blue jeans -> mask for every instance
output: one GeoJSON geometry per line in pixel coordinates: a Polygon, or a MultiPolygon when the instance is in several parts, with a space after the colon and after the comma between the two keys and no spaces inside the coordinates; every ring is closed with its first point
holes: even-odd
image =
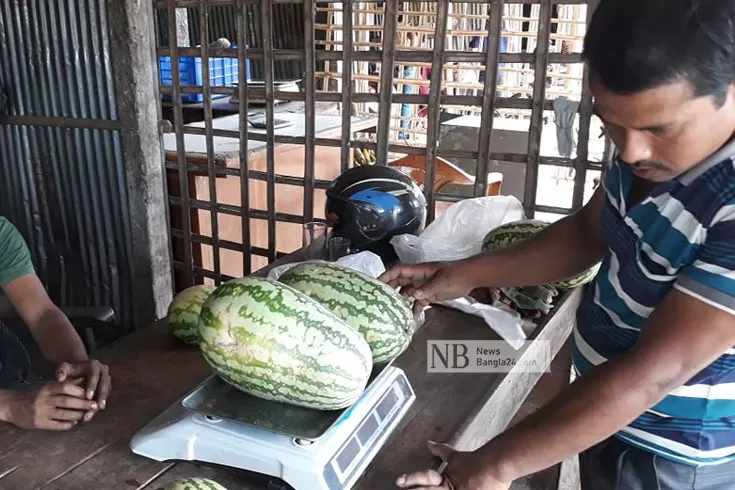
{"type": "Polygon", "coordinates": [[[30,358],[26,343],[22,340],[22,336],[10,329],[0,321],[0,389],[19,389],[28,386],[30,383],[28,379],[30,374],[30,358]]]}

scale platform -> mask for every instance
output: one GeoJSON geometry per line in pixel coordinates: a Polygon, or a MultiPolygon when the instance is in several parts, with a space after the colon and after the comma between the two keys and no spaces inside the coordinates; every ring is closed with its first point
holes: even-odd
{"type": "Polygon", "coordinates": [[[159,461],[178,460],[205,462],[247,470],[279,478],[297,490],[348,490],[354,485],[414,402],[416,396],[404,372],[395,366],[387,365],[375,369],[362,396],[348,409],[336,411],[319,411],[265,400],[242,393],[213,375],[158,416],[134,435],[129,446],[134,453],[159,461]]]}

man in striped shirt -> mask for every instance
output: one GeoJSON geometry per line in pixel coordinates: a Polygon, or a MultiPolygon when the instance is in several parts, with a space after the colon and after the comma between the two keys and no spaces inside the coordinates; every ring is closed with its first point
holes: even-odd
{"type": "Polygon", "coordinates": [[[587,289],[578,311],[574,337],[573,361],[580,378],[548,405],[474,452],[456,452],[443,445],[431,445],[433,453],[450,461],[443,475],[429,470],[399,477],[398,487],[421,489],[484,490],[508,489],[511,482],[580,453],[583,489],[735,489],[735,0],[601,0],[586,34],[584,56],[589,69],[595,111],[619,151],[606,168],[600,186],[582,210],[551,225],[526,243],[452,263],[400,265],[381,278],[424,304],[466,295],[474,288],[544,284],[571,276],[602,260],[600,272],[587,289]]]}

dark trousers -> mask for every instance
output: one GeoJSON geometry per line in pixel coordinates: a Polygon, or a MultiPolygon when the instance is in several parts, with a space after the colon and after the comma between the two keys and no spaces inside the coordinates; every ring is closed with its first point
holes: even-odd
{"type": "Polygon", "coordinates": [[[31,364],[28,346],[29,342],[25,337],[30,336],[32,342],[32,337],[29,332],[15,332],[0,321],[0,389],[19,389],[30,385],[29,379],[31,364]]]}
{"type": "Polygon", "coordinates": [[[735,490],[735,461],[718,465],[697,467],[678,463],[646,451],[633,447],[618,439],[613,437],[580,454],[581,490],[735,490]]]}

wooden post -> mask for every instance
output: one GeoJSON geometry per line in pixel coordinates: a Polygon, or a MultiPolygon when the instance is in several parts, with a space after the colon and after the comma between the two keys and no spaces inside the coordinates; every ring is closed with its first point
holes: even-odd
{"type": "Polygon", "coordinates": [[[110,57],[117,81],[117,105],[122,126],[120,137],[126,172],[127,190],[129,195],[132,242],[132,288],[135,292],[133,318],[135,328],[141,328],[164,316],[172,295],[172,267],[169,235],[168,210],[159,128],[158,73],[152,60],[156,60],[152,3],[133,0],[121,0],[108,3],[110,22],[110,57]]]}

